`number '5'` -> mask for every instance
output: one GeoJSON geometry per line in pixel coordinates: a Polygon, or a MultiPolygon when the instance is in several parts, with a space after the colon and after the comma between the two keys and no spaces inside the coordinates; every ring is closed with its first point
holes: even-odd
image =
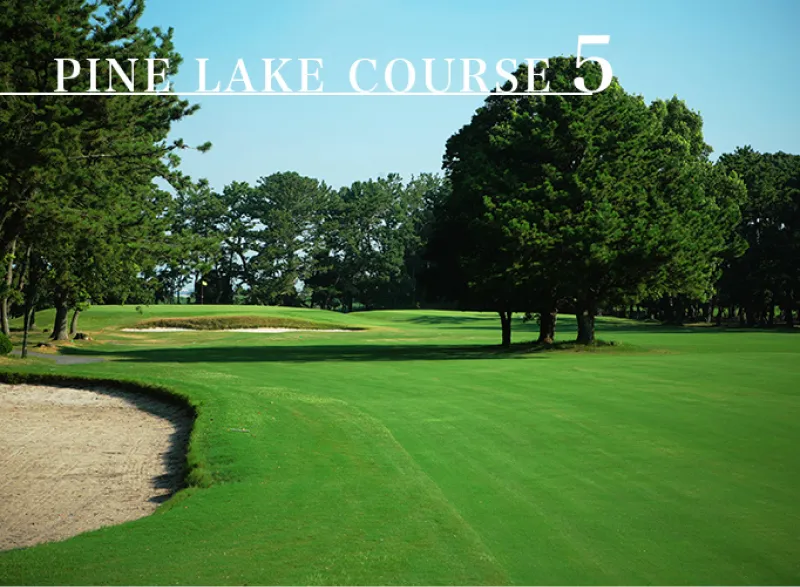
{"type": "Polygon", "coordinates": [[[601,92],[609,87],[611,83],[613,74],[611,64],[606,60],[599,57],[591,57],[581,58],[581,50],[583,45],[607,45],[610,41],[610,35],[579,35],[578,39],[577,58],[576,68],[580,68],[584,63],[592,61],[599,64],[602,71],[602,78],[600,86],[594,90],[590,90],[586,87],[585,82],[583,77],[579,77],[574,80],[575,86],[580,92],[591,93],[597,93],[601,92]]]}

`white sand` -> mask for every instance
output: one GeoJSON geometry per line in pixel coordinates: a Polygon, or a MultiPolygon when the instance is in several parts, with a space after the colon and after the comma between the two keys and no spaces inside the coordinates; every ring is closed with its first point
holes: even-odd
{"type": "Polygon", "coordinates": [[[0,550],[25,547],[43,542],[62,540],[83,532],[136,519],[148,515],[177,488],[182,474],[185,444],[192,423],[183,409],[141,395],[111,391],[36,385],[0,385],[0,550]]]}

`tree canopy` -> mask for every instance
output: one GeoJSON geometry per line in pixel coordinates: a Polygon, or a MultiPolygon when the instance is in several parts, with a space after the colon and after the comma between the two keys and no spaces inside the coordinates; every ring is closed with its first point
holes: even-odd
{"type": "MultiPolygon", "coordinates": [[[[123,300],[130,291],[140,289],[142,271],[155,263],[165,227],[163,221],[171,205],[169,195],[153,181],[158,179],[178,187],[188,180],[180,173],[178,151],[188,147],[180,140],[168,140],[173,123],[195,112],[197,108],[175,96],[67,96],[18,94],[0,97],[0,249],[8,263],[2,310],[4,330],[8,330],[9,299],[26,299],[26,331],[33,302],[41,296],[34,288],[45,287],[58,311],[52,338],[67,339],[67,311],[91,300],[101,302],[112,294],[123,300]]],[[[172,31],[139,26],[145,1],[100,0],[91,4],[79,0],[32,2],[1,0],[0,5],[0,85],[4,92],[53,92],[55,60],[67,54],[76,59],[142,59],[150,57],[169,59],[174,74],[181,60],[172,43],[172,31]]],[[[146,89],[147,79],[138,71],[134,81],[138,90],[146,89]]]]}
{"type": "MultiPolygon", "coordinates": [[[[677,98],[646,104],[642,98],[625,92],[616,78],[606,91],[591,96],[493,95],[448,142],[443,166],[452,185],[452,195],[440,213],[438,242],[459,242],[431,251],[439,273],[462,288],[459,297],[464,306],[499,311],[503,326],[503,344],[510,344],[510,312],[534,312],[551,317],[559,307],[571,309],[578,317],[578,341],[590,344],[594,339],[594,319],[599,307],[670,293],[709,294],[728,241],[727,236],[739,220],[738,204],[744,199],[744,186],[736,177],[727,175],[708,160],[710,149],[702,140],[702,119],[677,98]]],[[[569,91],[576,72],[572,58],[551,58],[546,79],[552,91],[569,91]]],[[[582,73],[589,83],[599,83],[600,68],[588,63],[582,73]]],[[[552,340],[552,320],[542,320],[541,340],[552,340]]],[[[527,65],[515,74],[519,80],[527,80],[527,65]]]]}

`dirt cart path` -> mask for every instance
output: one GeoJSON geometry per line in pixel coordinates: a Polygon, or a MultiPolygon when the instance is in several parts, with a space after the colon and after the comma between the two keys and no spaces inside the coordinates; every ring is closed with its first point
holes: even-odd
{"type": "Polygon", "coordinates": [[[190,419],[184,410],[143,396],[119,392],[33,385],[0,385],[0,550],[24,547],[47,541],[61,540],[83,532],[139,518],[149,514],[177,488],[181,478],[190,419]]]}

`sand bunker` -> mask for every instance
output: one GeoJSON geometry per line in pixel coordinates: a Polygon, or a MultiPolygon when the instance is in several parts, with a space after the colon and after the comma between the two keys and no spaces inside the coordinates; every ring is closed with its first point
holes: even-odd
{"type": "Polygon", "coordinates": [[[354,330],[336,329],[306,329],[286,328],[270,327],[218,329],[216,330],[162,327],[150,327],[148,328],[123,328],[122,331],[127,332],[145,332],[149,333],[154,332],[228,332],[251,333],[277,333],[300,332],[358,332],[354,330]]]}
{"type": "Polygon", "coordinates": [[[0,550],[31,546],[43,542],[61,540],[83,532],[140,518],[151,513],[177,489],[181,481],[191,420],[186,410],[140,395],[101,389],[83,389],[34,385],[0,385],[0,550]]]}

